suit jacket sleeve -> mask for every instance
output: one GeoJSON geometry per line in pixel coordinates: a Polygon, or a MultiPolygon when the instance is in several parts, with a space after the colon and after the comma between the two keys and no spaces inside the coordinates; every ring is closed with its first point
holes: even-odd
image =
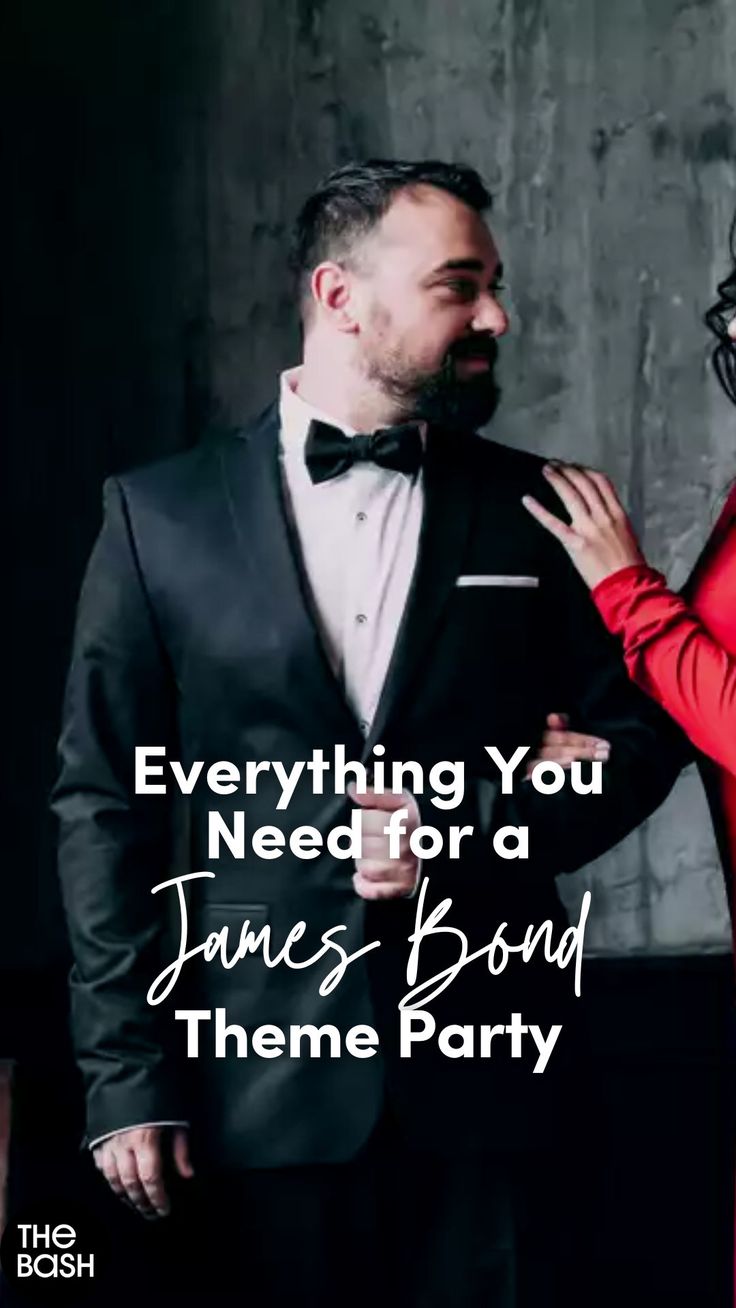
{"type": "Polygon", "coordinates": [[[550,703],[548,711],[569,712],[572,729],[604,737],[611,742],[611,757],[603,767],[602,795],[577,795],[568,784],[554,795],[539,794],[528,780],[517,785],[514,796],[499,801],[494,817],[496,824],[506,821],[530,825],[530,855],[535,865],[545,867],[553,874],[573,871],[606,852],[655,811],[665,799],[682,767],[694,757],[692,747],[670,718],[628,678],[619,647],[606,630],[586,588],[561,550],[555,561],[559,571],[557,583],[549,588],[548,630],[560,633],[554,643],[558,702],[550,703]]]}
{"type": "Polygon", "coordinates": [[[147,989],[162,967],[162,895],[151,895],[151,887],[170,876],[171,816],[166,796],[135,795],[134,770],[136,745],[169,745],[175,740],[174,683],[141,576],[122,487],[112,479],[105,486],[105,518],[82,585],[59,744],[60,771],[51,802],[60,822],[59,869],[74,959],[71,981],[73,1038],[86,1089],[88,1138],[95,1139],[136,1122],[180,1120],[187,1116],[167,1047],[172,1043],[161,1008],[147,1005],[147,989]]]}

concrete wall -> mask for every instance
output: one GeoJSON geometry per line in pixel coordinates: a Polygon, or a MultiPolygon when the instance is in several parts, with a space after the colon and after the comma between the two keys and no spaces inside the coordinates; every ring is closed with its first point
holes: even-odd
{"type": "MultiPolygon", "coordinates": [[[[680,585],[706,536],[723,489],[736,468],[736,419],[707,370],[708,338],[700,319],[727,264],[727,230],[736,202],[736,7],[728,0],[449,0],[280,0],[280,4],[219,0],[215,26],[218,67],[209,87],[206,135],[207,357],[214,398],[224,415],[237,418],[271,396],[276,370],[293,359],[297,342],[283,258],[289,219],[314,182],[339,161],[372,154],[458,158],[478,166],[497,195],[493,225],[505,259],[513,333],[502,346],[505,401],[493,434],[512,443],[596,464],[611,473],[623,489],[650,557],[680,585]]],[[[589,943],[598,952],[628,953],[727,948],[728,924],[722,878],[698,779],[689,772],[648,827],[562,888],[573,908],[586,885],[594,891],[589,943]]]]}
{"type": "MultiPolygon", "coordinates": [[[[736,419],[707,372],[707,336],[699,320],[726,265],[726,232],[736,200],[733,100],[736,20],[734,0],[365,0],[109,0],[10,0],[0,91],[6,123],[0,165],[3,184],[2,310],[8,324],[0,361],[4,510],[14,568],[6,580],[11,694],[5,719],[4,853],[12,874],[0,880],[0,967],[44,966],[65,951],[55,878],[54,829],[45,816],[73,609],[81,572],[100,520],[100,486],[105,475],[191,443],[208,408],[239,420],[271,397],[277,370],[296,356],[297,333],[284,259],[289,222],[304,195],[336,162],[371,154],[456,157],[476,164],[496,192],[494,226],[506,263],[513,331],[502,347],[505,401],[494,430],[503,440],[605,466],[624,489],[652,558],[680,584],[706,535],[722,489],[736,468],[736,419]]],[[[607,859],[564,886],[573,907],[587,883],[595,890],[589,944],[601,952],[724,949],[729,937],[722,879],[698,780],[688,774],[660,815],[607,859]]]]}

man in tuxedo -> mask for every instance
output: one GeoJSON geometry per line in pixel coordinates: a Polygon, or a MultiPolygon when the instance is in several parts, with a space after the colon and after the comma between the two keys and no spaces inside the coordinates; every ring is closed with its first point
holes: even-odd
{"type": "MultiPolygon", "coordinates": [[[[401,1058],[398,1017],[420,877],[426,881],[423,911],[449,894],[451,921],[477,949],[505,922],[507,938],[519,942],[530,923],[567,927],[554,880],[607,850],[661,803],[683,762],[684,748],[673,727],[630,685],[576,574],[521,505],[527,492],[549,502],[540,460],[475,435],[494,412],[496,345],[507,329],[498,252],[483,216],[491,200],[476,172],[452,164],[375,161],[341,167],[307,200],[297,224],[294,252],[303,325],[303,363],[281,375],[278,400],[256,420],[173,459],[107,481],[104,523],[83,585],[66,703],[55,806],[61,822],[60,868],[74,952],[73,1028],[87,1095],[89,1145],[111,1188],[148,1215],[163,1214],[194,1166],[224,1248],[241,1255],[265,1302],[360,1302],[389,1291],[410,1305],[568,1305],[580,1195],[569,1155],[585,1106],[570,975],[536,958],[492,976],[483,961],[470,966],[429,1006],[438,1025],[523,1022],[564,1027],[544,1075],[535,1075],[536,1049],[520,1057],[498,1041],[491,1058],[448,1058],[429,1040],[401,1058]],[[187,803],[184,871],[216,873],[187,883],[191,942],[246,918],[280,944],[301,920],[311,942],[339,923],[346,951],[379,940],[326,996],[317,989],[330,964],[292,971],[249,955],[228,971],[217,962],[190,962],[169,1005],[148,1004],[147,989],[171,955],[171,891],[150,892],[171,874],[176,790],[167,764],[280,762],[288,767],[338,746],[353,760],[462,761],[468,784],[457,809],[433,808],[427,796],[353,795],[362,810],[363,848],[355,866],[324,853],[307,862],[286,849],[269,861],[208,850],[208,811],[217,810],[230,830],[243,807],[251,827],[313,825],[323,835],[347,818],[351,797],[316,793],[304,773],[284,811],[273,771],[265,768],[253,795],[193,789],[187,803]],[[202,1026],[198,1058],[189,1060],[172,1008],[211,1013],[224,1006],[231,1024],[374,1025],[381,1047],[373,1057],[238,1057],[233,1035],[222,1059],[202,1026]],[[576,728],[611,744],[601,795],[541,794],[517,772],[513,794],[505,794],[485,745],[512,752],[540,740],[548,711],[566,707],[576,728]],[[420,822],[471,826],[460,860],[441,854],[420,868],[408,838],[420,822]],[[164,794],[135,793],[135,746],[165,747],[164,794]],[[491,832],[511,824],[529,826],[529,859],[509,861],[493,851],[491,832]],[[387,809],[404,805],[410,815],[398,858],[388,857],[387,809]]],[[[458,950],[448,935],[426,946],[422,975],[437,973],[458,950]]]]}

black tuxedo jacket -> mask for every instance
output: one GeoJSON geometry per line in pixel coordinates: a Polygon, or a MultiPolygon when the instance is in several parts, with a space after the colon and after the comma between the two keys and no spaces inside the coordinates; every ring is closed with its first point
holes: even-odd
{"type": "MultiPolygon", "coordinates": [[[[288,765],[343,744],[349,759],[368,759],[376,741],[386,745],[386,760],[464,760],[469,786],[461,808],[443,812],[418,796],[424,820],[439,828],[472,823],[476,832],[459,862],[439,857],[425,863],[432,900],[452,896],[450,922],[466,932],[473,948],[490,940],[499,921],[516,942],[530,923],[566,923],[553,880],[608,849],[662,802],[685,758],[685,743],[666,718],[629,683],[588,595],[565,557],[520,504],[527,491],[550,501],[539,458],[471,436],[433,431],[426,450],[424,523],[410,595],[371,736],[364,740],[329,668],[284,510],[278,461],[278,418],[275,406],[245,429],[107,483],[105,520],[82,589],[60,744],[61,769],[53,800],[61,823],[60,870],[73,947],[73,1030],[87,1094],[89,1138],[142,1122],[189,1119],[202,1156],[217,1164],[271,1166],[349,1158],[363,1144],[387,1099],[416,1138],[450,1150],[541,1142],[581,1096],[574,1060],[572,975],[540,962],[511,966],[498,978],[477,961],[430,1007],[438,1023],[507,1023],[513,1011],[542,1026],[563,1021],[563,1032],[544,1075],[532,1075],[536,1054],[512,1060],[498,1040],[491,1059],[449,1059],[427,1044],[409,1060],[399,1058],[397,1000],[407,989],[404,966],[415,901],[367,905],[353,893],[351,863],[330,859],[207,857],[207,812],[245,809],[247,827],[315,825],[324,832],[347,818],[348,802],[343,796],[314,797],[308,778],[285,811],[277,811],[278,786],[267,776],[255,796],[218,797],[201,784],[187,803],[184,869],[217,873],[190,888],[190,942],[228,923],[270,924],[276,943],[301,919],[315,950],[323,930],[345,923],[345,948],[358,949],[368,934],[382,946],[351,966],[330,997],[317,995],[327,964],[296,972],[248,956],[227,972],[218,961],[188,963],[168,1005],[149,1007],[146,989],[176,949],[166,934],[172,892],[149,893],[172,872],[173,777],[166,797],[136,796],[133,777],[135,746],[163,745],[187,770],[195,760],[279,760],[288,765]],[[483,745],[506,751],[537,741],[551,710],[569,712],[576,727],[605,735],[613,744],[602,796],[540,795],[526,782],[504,797],[483,745]],[[380,1057],[215,1058],[210,1028],[200,1029],[200,1058],[185,1059],[185,1033],[172,1008],[216,1009],[249,1030],[260,1024],[375,1025],[381,1037],[380,1057]],[[530,826],[530,860],[505,861],[492,853],[489,832],[508,823],[530,826]],[[537,586],[456,586],[459,575],[537,576],[537,586]]],[[[429,976],[454,955],[450,942],[426,949],[421,974],[429,976]]]]}

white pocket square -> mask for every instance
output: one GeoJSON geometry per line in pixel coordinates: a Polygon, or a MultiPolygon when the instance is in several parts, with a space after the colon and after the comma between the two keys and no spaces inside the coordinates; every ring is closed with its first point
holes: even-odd
{"type": "Polygon", "coordinates": [[[467,574],[458,576],[455,583],[456,587],[478,587],[487,586],[504,587],[535,588],[539,587],[539,577],[528,575],[478,574],[467,574]]]}

